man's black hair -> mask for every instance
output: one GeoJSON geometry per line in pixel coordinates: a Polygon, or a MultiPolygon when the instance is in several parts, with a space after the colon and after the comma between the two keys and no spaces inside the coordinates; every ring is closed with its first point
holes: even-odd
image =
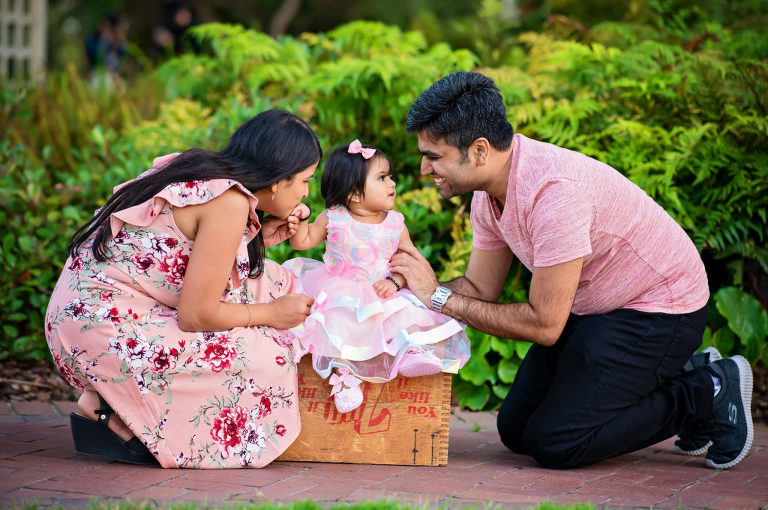
{"type": "Polygon", "coordinates": [[[429,139],[435,141],[442,140],[458,149],[465,157],[469,147],[477,139],[484,136],[496,150],[502,151],[508,149],[512,141],[514,131],[506,116],[506,108],[499,90],[491,78],[479,73],[471,72],[455,72],[444,77],[434,83],[419,96],[410,109],[407,120],[407,132],[424,131],[429,139]]]}

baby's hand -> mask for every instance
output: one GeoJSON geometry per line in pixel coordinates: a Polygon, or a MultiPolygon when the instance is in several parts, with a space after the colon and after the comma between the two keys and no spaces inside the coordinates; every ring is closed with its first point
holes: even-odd
{"type": "Polygon", "coordinates": [[[376,281],[373,285],[374,289],[379,297],[384,299],[388,298],[394,294],[397,290],[393,282],[387,279],[381,279],[383,280],[376,281]]]}
{"type": "Polygon", "coordinates": [[[297,220],[301,220],[307,218],[311,213],[311,209],[306,205],[301,203],[290,213],[289,217],[292,216],[296,218],[297,220]]]}

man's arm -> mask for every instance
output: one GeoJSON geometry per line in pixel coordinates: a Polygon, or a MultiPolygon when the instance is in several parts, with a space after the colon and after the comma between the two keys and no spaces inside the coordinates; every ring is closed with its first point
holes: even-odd
{"type": "Polygon", "coordinates": [[[504,338],[512,338],[544,345],[553,345],[559,337],[568,319],[579,280],[583,259],[579,259],[550,267],[534,268],[529,294],[529,302],[504,304],[485,301],[457,293],[450,296],[442,308],[442,312],[483,332],[504,338]]]}
{"type": "Polygon", "coordinates": [[[456,293],[490,302],[497,302],[503,290],[513,258],[512,252],[506,247],[498,250],[488,251],[473,249],[470,254],[468,265],[464,275],[460,277],[441,284],[456,293]]]}
{"type": "MultiPolygon", "coordinates": [[[[473,250],[465,276],[447,284],[454,292],[442,308],[442,312],[486,333],[500,337],[525,340],[544,345],[552,345],[558,340],[568,318],[579,281],[583,259],[578,259],[554,266],[534,269],[527,303],[500,304],[495,302],[501,294],[512,259],[511,252],[502,250],[487,252],[473,250]]],[[[403,274],[411,291],[429,307],[430,299],[438,283],[429,263],[417,250],[406,248],[392,258],[392,270],[403,274]]]]}

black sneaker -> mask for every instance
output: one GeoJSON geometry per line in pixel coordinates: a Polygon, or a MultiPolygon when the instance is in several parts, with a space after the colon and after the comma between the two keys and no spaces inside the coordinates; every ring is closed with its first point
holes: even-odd
{"type": "Polygon", "coordinates": [[[721,360],[708,365],[707,369],[721,379],[721,389],[713,401],[712,416],[713,428],[711,437],[713,444],[708,450],[705,462],[710,468],[721,469],[732,467],[744,458],[752,445],[754,432],[751,411],[751,401],[753,385],[752,371],[748,361],[741,356],[737,355],[730,358],[721,360]]]}
{"type": "MultiPolygon", "coordinates": [[[[691,456],[696,456],[704,454],[712,443],[711,438],[711,423],[697,423],[693,424],[685,425],[679,433],[679,439],[674,442],[674,451],[679,454],[691,456]]],[[[714,347],[708,347],[707,349],[693,354],[686,363],[683,368],[684,371],[690,371],[722,359],[720,352],[714,347]]]]}

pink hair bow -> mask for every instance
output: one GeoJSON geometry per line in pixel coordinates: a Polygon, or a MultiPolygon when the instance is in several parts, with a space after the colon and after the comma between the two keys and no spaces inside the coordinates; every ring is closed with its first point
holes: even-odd
{"type": "Polygon", "coordinates": [[[351,143],[349,144],[348,153],[353,154],[361,154],[365,160],[372,158],[376,150],[377,149],[369,148],[363,148],[361,143],[357,138],[351,143]]]}
{"type": "Polygon", "coordinates": [[[346,368],[338,368],[339,374],[333,373],[328,381],[332,386],[331,396],[340,391],[341,391],[343,387],[351,388],[359,385],[363,382],[353,374],[346,368]]]}

